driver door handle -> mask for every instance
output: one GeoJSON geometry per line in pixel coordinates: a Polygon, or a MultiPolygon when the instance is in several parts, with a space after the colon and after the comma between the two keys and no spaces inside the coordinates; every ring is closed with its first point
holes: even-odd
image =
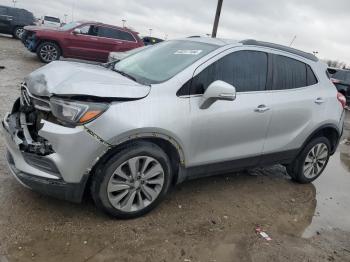
{"type": "Polygon", "coordinates": [[[271,109],[270,108],[263,104],[261,106],[260,104],[257,108],[256,107],[254,111],[257,112],[262,113],[267,111],[271,109]]]}

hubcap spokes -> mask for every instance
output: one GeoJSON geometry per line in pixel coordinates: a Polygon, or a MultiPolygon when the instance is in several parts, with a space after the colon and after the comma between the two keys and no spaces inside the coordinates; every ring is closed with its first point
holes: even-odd
{"type": "Polygon", "coordinates": [[[49,62],[53,61],[57,59],[57,55],[58,55],[56,48],[50,45],[46,45],[42,47],[40,51],[40,54],[44,61],[49,62]]]}
{"type": "Polygon", "coordinates": [[[326,163],[328,156],[328,149],[326,145],[322,143],[318,144],[316,144],[309,152],[306,157],[303,170],[305,177],[312,179],[313,178],[319,175],[320,173],[323,169],[326,163]]]}
{"type": "Polygon", "coordinates": [[[164,171],[160,163],[154,158],[147,156],[139,156],[130,159],[121,164],[114,172],[109,181],[107,187],[108,198],[111,204],[117,209],[127,212],[131,212],[140,210],[152,203],[157,198],[163,187],[164,181],[164,171]]]}
{"type": "Polygon", "coordinates": [[[24,29],[21,28],[16,30],[16,34],[18,38],[21,38],[24,32],[24,29]]]}

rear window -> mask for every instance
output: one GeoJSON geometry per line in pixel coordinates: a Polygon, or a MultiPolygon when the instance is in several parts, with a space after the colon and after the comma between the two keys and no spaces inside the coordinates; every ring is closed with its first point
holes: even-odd
{"type": "Polygon", "coordinates": [[[60,19],[55,17],[46,16],[45,15],[44,20],[51,22],[60,23],[60,19]]]}
{"type": "Polygon", "coordinates": [[[133,36],[130,33],[113,28],[105,27],[99,27],[98,34],[98,36],[103,37],[116,39],[120,40],[131,41],[135,42],[135,40],[133,36]]]}
{"type": "Polygon", "coordinates": [[[281,90],[298,88],[313,85],[317,83],[317,80],[310,66],[300,61],[287,57],[280,55],[273,55],[273,67],[272,90],[281,90]]]}
{"type": "Polygon", "coordinates": [[[350,82],[350,71],[346,71],[341,70],[337,71],[334,75],[333,73],[332,78],[334,78],[342,81],[349,82],[350,82]]]}

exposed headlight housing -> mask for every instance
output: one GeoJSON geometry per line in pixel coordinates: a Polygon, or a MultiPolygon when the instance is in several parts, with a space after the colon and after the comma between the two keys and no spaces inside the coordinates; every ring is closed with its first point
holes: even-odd
{"type": "Polygon", "coordinates": [[[107,103],[87,102],[67,100],[55,98],[51,98],[50,103],[52,114],[59,120],[66,123],[78,125],[76,124],[84,124],[91,121],[95,119],[99,116],[105,111],[106,111],[109,105],[107,103]]]}

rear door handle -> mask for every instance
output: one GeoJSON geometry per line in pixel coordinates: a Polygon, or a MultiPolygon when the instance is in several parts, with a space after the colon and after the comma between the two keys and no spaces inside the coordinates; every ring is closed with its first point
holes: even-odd
{"type": "Polygon", "coordinates": [[[315,99],[317,100],[313,101],[317,104],[321,104],[325,102],[323,98],[319,97],[315,99]]]}
{"type": "Polygon", "coordinates": [[[259,105],[257,108],[256,107],[254,111],[257,112],[262,113],[267,111],[271,109],[265,105],[261,104],[263,105],[259,105]]]}

